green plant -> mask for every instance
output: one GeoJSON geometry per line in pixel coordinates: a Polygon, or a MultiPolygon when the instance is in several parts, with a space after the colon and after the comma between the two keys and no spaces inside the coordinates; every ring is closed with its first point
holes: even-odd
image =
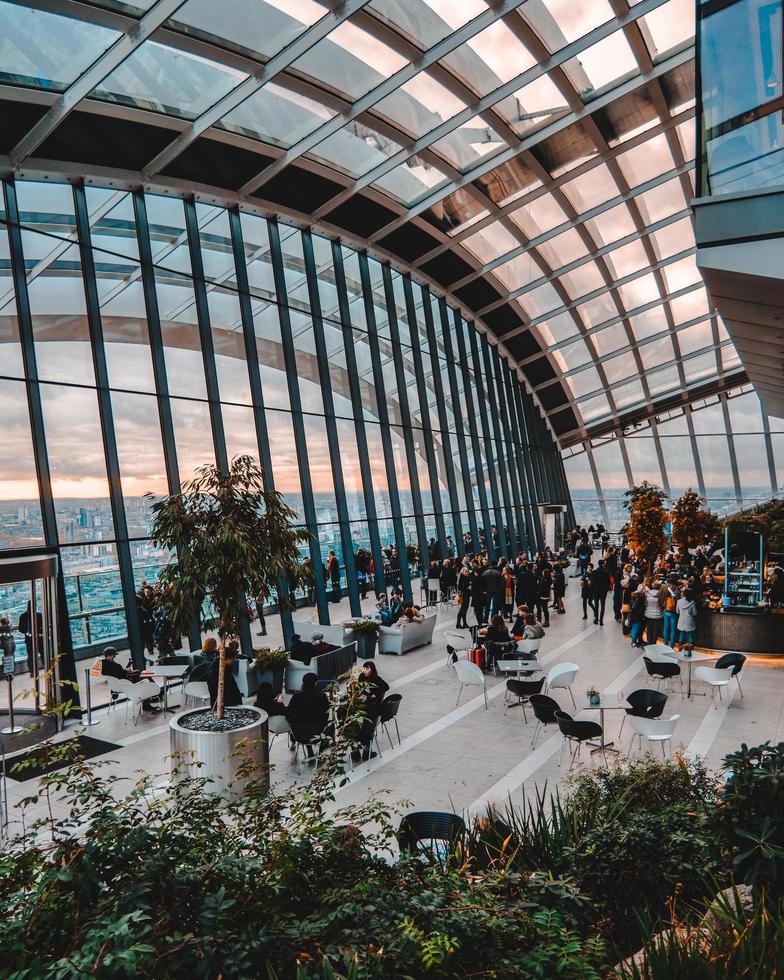
{"type": "Polygon", "coordinates": [[[586,697],[590,700],[595,697],[600,697],[600,693],[595,687],[591,686],[586,690],[586,697]]]}
{"type": "Polygon", "coordinates": [[[289,657],[287,651],[278,648],[270,649],[264,648],[254,650],[254,664],[257,670],[266,671],[273,671],[283,669],[288,666],[289,657]]]}
{"type": "Polygon", "coordinates": [[[733,869],[738,879],[759,888],[784,895],[784,822],[781,817],[784,806],[784,741],[774,745],[766,742],[751,749],[744,743],[738,751],[725,757],[723,766],[729,771],[713,821],[717,843],[724,857],[731,860],[733,869]]]}
{"type": "Polygon", "coordinates": [[[216,609],[220,626],[219,669],[216,712],[219,719],[223,716],[226,643],[238,634],[241,621],[249,618],[248,597],[267,594],[285,578],[291,587],[310,582],[310,573],[302,561],[298,545],[309,537],[306,531],[292,525],[296,513],[284,504],[280,494],[265,489],[262,472],[251,456],[235,456],[226,474],[214,465],[201,466],[192,480],[184,484],[181,492],[153,503],[150,539],[156,546],[168,549],[177,556],[161,571],[162,601],[176,630],[186,634],[192,623],[200,618],[205,599],[216,609]]]}
{"type": "Polygon", "coordinates": [[[366,635],[378,636],[380,632],[380,624],[376,621],[369,619],[355,619],[350,626],[353,632],[359,636],[366,635]]]}

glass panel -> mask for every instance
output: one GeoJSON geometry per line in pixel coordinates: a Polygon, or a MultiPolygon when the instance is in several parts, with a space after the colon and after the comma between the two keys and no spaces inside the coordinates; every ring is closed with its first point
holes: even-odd
{"type": "Polygon", "coordinates": [[[506,24],[498,20],[442,60],[444,64],[465,81],[478,95],[485,95],[534,65],[535,60],[526,47],[506,24]]]}
{"type": "Polygon", "coordinates": [[[623,31],[619,31],[581,51],[579,56],[566,62],[564,66],[564,70],[582,97],[586,99],[606,86],[634,73],[638,68],[636,60],[623,31]]]}
{"type": "Polygon", "coordinates": [[[227,453],[229,461],[236,456],[246,454],[251,456],[258,461],[259,457],[259,450],[256,434],[254,413],[252,407],[222,404],[221,408],[227,453]]]}
{"type": "Polygon", "coordinates": [[[583,174],[562,185],[561,189],[578,213],[584,212],[600,205],[618,195],[618,188],[606,164],[600,164],[583,174]]]}
{"type": "Polygon", "coordinates": [[[320,143],[311,151],[312,155],[333,165],[355,177],[361,176],[401,150],[401,145],[354,119],[348,125],[320,143]]]}
{"type": "Polygon", "coordinates": [[[646,480],[661,486],[663,482],[653,437],[631,437],[624,440],[635,486],[646,480]]]}
{"type": "Polygon", "coordinates": [[[301,516],[303,512],[302,495],[291,414],[283,411],[266,411],[269,443],[274,447],[274,475],[275,489],[282,493],[286,503],[301,516]]]}
{"type": "Polygon", "coordinates": [[[34,461],[27,397],[24,382],[0,379],[0,411],[3,421],[3,451],[4,461],[0,477],[0,550],[34,546],[44,541],[37,479],[34,461]]]}
{"type": "Polygon", "coordinates": [[[585,222],[585,226],[598,246],[608,245],[622,238],[635,233],[636,229],[634,222],[625,204],[620,204],[591,218],[585,222]]]}
{"type": "Polygon", "coordinates": [[[90,93],[92,97],[190,119],[194,119],[247,78],[247,74],[199,55],[148,40],[139,47],[90,93]]]}
{"type": "Polygon", "coordinates": [[[367,7],[397,30],[403,30],[414,42],[430,47],[484,11],[486,7],[482,0],[461,0],[460,4],[456,4],[451,0],[418,0],[414,3],[409,0],[373,0],[367,7]]]}
{"type": "Polygon", "coordinates": [[[541,270],[537,263],[532,259],[529,253],[524,253],[495,268],[492,272],[510,292],[524,287],[542,276],[541,270]]]}
{"type": "Polygon", "coordinates": [[[501,100],[494,105],[494,110],[503,116],[518,136],[523,137],[556,120],[568,112],[568,105],[566,100],[546,73],[522,88],[512,95],[501,100]]]}
{"type": "Polygon", "coordinates": [[[157,401],[154,396],[113,391],[111,398],[124,504],[129,538],[145,538],[149,533],[152,501],[145,498],[144,493],[153,493],[157,499],[169,492],[162,443],[157,401]]]}
{"type": "Polygon", "coordinates": [[[542,3],[526,5],[524,9],[525,17],[552,52],[557,51],[566,44],[581,38],[600,25],[612,19],[613,14],[607,0],[594,0],[589,4],[578,4],[570,0],[543,0],[542,3]]]}
{"type": "Polygon", "coordinates": [[[70,17],[2,1],[0,5],[0,77],[5,83],[62,91],[73,82],[121,36],[118,31],[70,17]]]}
{"type": "Polygon", "coordinates": [[[252,95],[224,117],[218,125],[222,128],[284,148],[289,148],[335,115],[333,110],[295,91],[269,81],[263,88],[252,95]]]}
{"type": "Polygon", "coordinates": [[[58,532],[61,544],[113,539],[114,532],[104,454],[104,449],[99,420],[97,396],[94,390],[41,383],[40,389],[46,433],[48,455],[55,501],[58,532]]]}
{"type": "Polygon", "coordinates": [[[490,127],[478,116],[462,125],[451,133],[432,144],[432,148],[443,155],[449,162],[462,171],[467,170],[481,159],[500,152],[509,146],[495,130],[490,127]]]}
{"type": "Polygon", "coordinates": [[[659,438],[672,495],[690,488],[697,489],[698,485],[696,467],[690,439],[686,437],[659,438]]]}
{"type": "Polygon", "coordinates": [[[233,0],[233,4],[224,6],[208,0],[190,0],[175,13],[169,24],[176,29],[199,36],[220,38],[251,53],[252,57],[267,60],[285,47],[326,14],[325,8],[312,0],[233,0]]]}
{"type": "Polygon", "coordinates": [[[617,161],[630,187],[634,187],[646,181],[654,178],[674,168],[674,163],[665,134],[661,133],[655,136],[649,137],[646,141],[618,156],[617,161]]]}
{"type": "Polygon", "coordinates": [[[344,21],[325,38],[294,62],[292,68],[332,87],[343,96],[356,99],[404,66],[407,62],[390,47],[349,21],[344,21]]]}
{"type": "Polygon", "coordinates": [[[183,276],[156,270],[156,287],[170,394],[206,398],[206,384],[192,282],[183,276]]]}
{"type": "Polygon", "coordinates": [[[8,376],[23,378],[25,373],[19,336],[15,291],[10,266],[10,245],[5,229],[0,228],[0,360],[2,364],[2,373],[8,376]]]}
{"type": "Polygon", "coordinates": [[[432,77],[426,70],[417,74],[394,92],[376,104],[375,109],[413,135],[419,137],[432,130],[467,107],[466,103],[454,95],[443,85],[432,77]]]}
{"type": "Polygon", "coordinates": [[[668,0],[670,1],[641,18],[639,23],[644,26],[643,36],[646,37],[651,56],[655,60],[676,47],[693,40],[695,32],[695,4],[690,0],[668,0]]]}
{"type": "Polygon", "coordinates": [[[199,466],[215,463],[209,407],[205,402],[174,398],[171,401],[171,407],[180,480],[184,482],[191,479],[199,466]]]}
{"type": "Polygon", "coordinates": [[[449,179],[440,170],[417,156],[411,156],[403,163],[375,180],[371,185],[387,192],[408,206],[413,206],[429,193],[446,184],[449,179]]]}
{"type": "Polygon", "coordinates": [[[650,235],[657,257],[662,260],[687,249],[693,248],[695,243],[693,226],[691,219],[687,217],[679,220],[658,230],[650,235]]]}

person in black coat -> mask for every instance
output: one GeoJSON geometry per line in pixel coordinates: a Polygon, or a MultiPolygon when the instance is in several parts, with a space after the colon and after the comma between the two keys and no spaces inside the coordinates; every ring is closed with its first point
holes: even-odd
{"type": "MultiPolygon", "coordinates": [[[[107,646],[103,652],[103,658],[101,662],[101,675],[129,681],[134,685],[142,680],[140,671],[130,667],[124,667],[115,660],[117,652],[115,647],[107,646]]],[[[145,712],[156,713],[161,710],[154,702],[158,698],[150,698],[142,701],[142,708],[145,712]]],[[[112,701],[116,699],[119,695],[112,694],[112,701]]]]}
{"type": "Polygon", "coordinates": [[[527,606],[529,610],[534,610],[537,606],[537,582],[536,577],[531,567],[527,562],[523,562],[519,567],[517,573],[517,597],[518,604],[522,604],[527,606]]]}
{"type": "Polygon", "coordinates": [[[500,568],[496,566],[489,566],[482,574],[482,579],[484,584],[486,615],[490,618],[500,612],[503,602],[503,595],[504,587],[503,576],[500,568]]]}
{"type": "Polygon", "coordinates": [[[473,576],[471,587],[471,605],[478,624],[482,625],[485,621],[486,593],[485,588],[485,581],[482,573],[478,573],[475,569],[473,576]]]}
{"type": "MultiPolygon", "coordinates": [[[[224,656],[225,665],[224,680],[224,707],[231,707],[243,705],[242,697],[233,670],[237,655],[236,644],[229,644],[226,648],[224,656]]],[[[219,668],[220,660],[218,656],[212,663],[205,679],[207,683],[210,696],[211,704],[215,705],[218,695],[219,668]]]]}
{"type": "Polygon", "coordinates": [[[315,652],[312,644],[302,640],[299,634],[293,634],[291,639],[290,650],[290,658],[302,662],[305,666],[309,665],[315,652]]]}
{"type": "Polygon", "coordinates": [[[559,614],[565,613],[565,609],[563,600],[565,595],[566,587],[566,580],[563,567],[557,565],[554,570],[553,575],[553,588],[554,604],[559,614]]]}
{"type": "Polygon", "coordinates": [[[18,632],[24,634],[27,655],[28,670],[32,678],[44,666],[43,659],[43,621],[41,612],[35,612],[35,617],[37,628],[38,660],[38,667],[36,668],[33,658],[33,626],[31,602],[28,601],[26,609],[20,616],[17,628],[18,632]]]}
{"type": "MultiPolygon", "coordinates": [[[[285,715],[291,727],[294,737],[305,742],[318,736],[326,728],[329,716],[329,700],[326,693],[317,689],[317,674],[308,672],[303,678],[301,689],[293,694],[285,710],[285,715]]],[[[309,756],[313,755],[312,744],[306,744],[306,751],[309,756]]]]}
{"type": "Polygon", "coordinates": [[[136,600],[143,647],[152,658],[154,652],[154,611],[155,603],[153,590],[148,586],[139,590],[136,594],[136,600]]]}
{"type": "Polygon", "coordinates": [[[456,629],[468,628],[467,617],[468,610],[471,599],[471,594],[473,574],[468,566],[462,566],[458,574],[457,579],[458,613],[456,624],[456,629]]]}
{"type": "Polygon", "coordinates": [[[594,624],[603,625],[603,621],[605,610],[607,595],[611,587],[611,577],[607,570],[605,561],[603,559],[598,562],[597,568],[594,571],[591,581],[591,587],[594,609],[594,624]]]}

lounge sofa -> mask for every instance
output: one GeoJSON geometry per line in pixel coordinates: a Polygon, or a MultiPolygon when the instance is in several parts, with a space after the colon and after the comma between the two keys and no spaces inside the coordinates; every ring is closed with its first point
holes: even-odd
{"type": "Polygon", "coordinates": [[[420,646],[432,643],[432,639],[437,617],[436,613],[425,615],[423,622],[400,623],[395,626],[381,626],[378,646],[380,654],[394,654],[399,656],[420,646]]]}

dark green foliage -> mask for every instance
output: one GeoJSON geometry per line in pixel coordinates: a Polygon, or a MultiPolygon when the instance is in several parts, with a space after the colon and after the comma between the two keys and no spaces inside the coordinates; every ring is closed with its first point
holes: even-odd
{"type": "Polygon", "coordinates": [[[744,742],[739,750],[725,758],[725,766],[729,772],[712,825],[715,830],[717,842],[725,858],[731,861],[733,870],[738,880],[780,895],[784,894],[784,741],[772,746],[768,742],[750,749],[744,742]]]}
{"type": "Polygon", "coordinates": [[[310,785],[264,797],[252,783],[242,800],[221,800],[199,779],[159,787],[155,776],[129,787],[82,762],[44,778],[36,804],[58,793],[66,800],[68,817],[41,821],[0,855],[0,979],[151,978],[305,980],[364,980],[368,978],[598,978],[610,975],[611,966],[645,943],[643,966],[620,968],[616,975],[633,980],[775,976],[781,966],[784,905],[765,885],[777,876],[760,875],[753,909],[712,899],[728,878],[713,841],[718,835],[725,857],[737,852],[728,828],[741,820],[750,833],[777,812],[780,747],[744,748],[729,760],[736,772],[733,788],[718,799],[711,777],[699,764],[647,760],[585,771],[574,779],[565,797],[539,795],[523,810],[493,813],[474,824],[448,857],[392,857],[397,817],[382,798],[340,810],[333,791],[343,777],[341,751],[329,751],[310,785]]]}

